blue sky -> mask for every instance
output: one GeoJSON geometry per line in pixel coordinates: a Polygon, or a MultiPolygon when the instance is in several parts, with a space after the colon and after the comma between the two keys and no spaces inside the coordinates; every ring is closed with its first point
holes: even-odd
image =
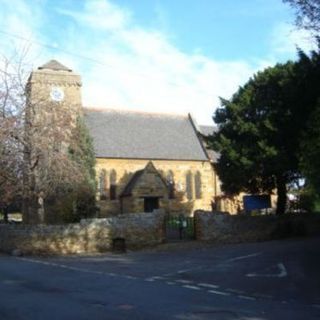
{"type": "Polygon", "coordinates": [[[27,58],[33,69],[51,59],[57,59],[81,74],[83,81],[83,104],[89,107],[111,108],[157,112],[182,113],[191,112],[200,124],[212,124],[212,115],[219,103],[219,96],[228,98],[257,71],[280,62],[296,58],[296,46],[308,51],[312,48],[311,38],[305,32],[297,30],[293,27],[294,13],[291,8],[280,0],[99,0],[0,0],[0,53],[9,58],[14,50],[29,47],[27,58]]]}

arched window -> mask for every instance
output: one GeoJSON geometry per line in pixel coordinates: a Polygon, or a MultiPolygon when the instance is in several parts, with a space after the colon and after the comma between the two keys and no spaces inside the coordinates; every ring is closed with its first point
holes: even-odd
{"type": "Polygon", "coordinates": [[[117,175],[115,170],[113,168],[110,172],[110,200],[115,200],[116,198],[116,183],[117,175]]]}
{"type": "Polygon", "coordinates": [[[174,199],[175,197],[175,189],[174,176],[172,171],[170,170],[169,170],[166,177],[167,187],[168,185],[168,193],[169,199],[174,199]]]}
{"type": "Polygon", "coordinates": [[[201,199],[202,195],[201,184],[201,173],[198,171],[197,171],[194,178],[195,190],[195,198],[197,199],[201,199]]]}
{"type": "Polygon", "coordinates": [[[99,176],[99,186],[100,200],[106,200],[107,196],[107,173],[105,169],[102,169],[99,176]]]}
{"type": "Polygon", "coordinates": [[[188,200],[192,200],[193,198],[193,182],[192,175],[191,171],[188,171],[186,175],[186,195],[188,200]]]}

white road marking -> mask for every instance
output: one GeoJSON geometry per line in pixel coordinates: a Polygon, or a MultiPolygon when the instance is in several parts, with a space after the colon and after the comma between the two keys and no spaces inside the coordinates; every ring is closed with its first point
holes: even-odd
{"type": "Polygon", "coordinates": [[[197,285],[208,288],[212,288],[215,289],[220,287],[218,285],[203,283],[198,283],[197,285]]]}
{"type": "Polygon", "coordinates": [[[185,269],[177,271],[177,274],[180,274],[195,270],[196,269],[200,268],[198,266],[197,268],[193,268],[185,269]]]}
{"type": "Polygon", "coordinates": [[[181,270],[177,271],[178,274],[185,273],[191,270],[189,269],[184,269],[186,270],[181,270]]]}
{"type": "MultiPolygon", "coordinates": [[[[104,275],[115,277],[120,277],[128,279],[138,279],[137,277],[129,275],[125,275],[91,270],[89,269],[70,266],[53,262],[44,261],[28,258],[24,258],[20,257],[16,259],[48,266],[58,267],[63,269],[82,272],[86,273],[104,275]]],[[[199,291],[205,288],[211,288],[215,289],[220,287],[218,285],[206,283],[198,283],[196,287],[196,285],[190,285],[195,282],[190,280],[181,279],[174,281],[166,281],[166,285],[177,285],[177,283],[181,283],[183,288],[185,288],[199,291]]],[[[280,271],[278,274],[259,274],[253,276],[270,276],[283,277],[287,275],[286,269],[282,263],[280,263],[277,265],[280,271]]],[[[242,291],[234,289],[225,289],[231,292],[237,293],[239,298],[250,300],[256,300],[256,298],[243,295],[241,295],[242,291]]],[[[225,296],[230,296],[229,292],[220,291],[216,290],[209,290],[206,292],[213,294],[225,296]]],[[[161,280],[166,278],[160,276],[155,276],[153,277],[145,278],[144,281],[153,282],[158,279],[161,280]]],[[[259,295],[267,298],[271,298],[271,296],[263,295],[259,295]]],[[[313,307],[320,308],[320,305],[314,304],[313,307]]],[[[237,257],[240,258],[245,258],[243,257],[237,257]]]]}
{"type": "Polygon", "coordinates": [[[230,294],[230,293],[219,291],[214,290],[210,290],[207,292],[214,294],[226,296],[229,296],[230,294]]]}
{"type": "Polygon", "coordinates": [[[238,295],[239,298],[249,300],[256,300],[256,298],[248,296],[240,295],[238,295]]]}
{"type": "Polygon", "coordinates": [[[229,288],[225,289],[230,292],[240,294],[245,293],[243,291],[235,289],[229,288]]]}
{"type": "Polygon", "coordinates": [[[28,258],[21,258],[21,257],[16,259],[25,261],[29,262],[49,266],[57,267],[68,270],[75,271],[92,274],[103,275],[114,277],[118,277],[130,279],[139,279],[135,277],[130,275],[126,275],[111,273],[101,271],[97,271],[84,268],[75,267],[57,263],[51,262],[42,261],[34,259],[28,258]]]}
{"type": "Polygon", "coordinates": [[[278,267],[280,270],[281,271],[279,275],[278,273],[278,277],[285,277],[287,276],[287,272],[285,267],[283,263],[279,263],[278,266],[278,267]]]}
{"type": "Polygon", "coordinates": [[[254,253],[249,255],[241,256],[229,259],[224,262],[231,262],[240,260],[247,259],[249,258],[258,256],[262,254],[262,252],[257,252],[259,253],[254,253]]]}
{"type": "Polygon", "coordinates": [[[200,290],[202,289],[196,286],[188,285],[183,285],[182,287],[195,290],[200,290]]]}
{"type": "Polygon", "coordinates": [[[245,276],[249,277],[271,277],[282,278],[287,276],[287,272],[285,267],[283,263],[278,263],[277,266],[280,272],[272,274],[256,273],[250,273],[245,276]]]}
{"type": "Polygon", "coordinates": [[[93,271],[85,268],[72,267],[72,266],[65,265],[51,262],[47,262],[29,258],[18,258],[16,259],[25,261],[39,264],[52,266],[70,270],[83,272],[86,273],[100,274],[102,272],[97,271],[93,271]]]}
{"type": "Polygon", "coordinates": [[[164,277],[169,277],[174,276],[178,274],[182,274],[187,272],[192,271],[204,269],[204,266],[197,266],[197,267],[186,269],[181,270],[174,272],[168,273],[161,275],[164,277]]]}
{"type": "Polygon", "coordinates": [[[153,282],[156,281],[152,278],[146,278],[144,280],[149,282],[153,282]]]}
{"type": "Polygon", "coordinates": [[[180,283],[187,284],[193,283],[194,282],[190,280],[178,279],[180,280],[176,280],[176,282],[180,283]]]}

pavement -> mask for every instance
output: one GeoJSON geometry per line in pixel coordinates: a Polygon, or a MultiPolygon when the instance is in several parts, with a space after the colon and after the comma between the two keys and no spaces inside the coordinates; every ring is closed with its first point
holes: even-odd
{"type": "Polygon", "coordinates": [[[117,254],[108,253],[97,255],[68,256],[60,257],[13,257],[4,255],[0,256],[0,319],[12,320],[65,319],[176,319],[197,320],[214,319],[229,320],[320,319],[320,238],[306,238],[245,244],[227,245],[216,245],[193,242],[166,244],[155,249],[117,254]]]}

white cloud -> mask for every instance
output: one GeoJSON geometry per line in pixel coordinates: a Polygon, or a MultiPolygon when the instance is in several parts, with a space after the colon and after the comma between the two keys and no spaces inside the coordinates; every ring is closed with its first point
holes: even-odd
{"type": "Polygon", "coordinates": [[[13,63],[16,63],[18,59],[23,59],[23,63],[26,68],[31,67],[35,61],[36,64],[40,54],[44,49],[38,45],[42,42],[45,43],[45,39],[43,39],[39,33],[39,26],[43,25],[44,21],[44,17],[41,7],[43,0],[35,0],[32,7],[30,3],[24,0],[2,0],[0,14],[1,27],[0,46],[0,55],[8,59],[13,63]]]}
{"type": "Polygon", "coordinates": [[[296,28],[290,24],[286,23],[281,23],[275,27],[271,35],[271,46],[274,53],[278,55],[284,55],[284,56],[296,54],[297,48],[301,49],[306,52],[317,49],[317,46],[312,35],[308,31],[296,28]]]}
{"type": "MultiPolygon", "coordinates": [[[[144,29],[135,22],[133,13],[108,0],[95,1],[87,0],[79,11],[71,10],[64,7],[53,9],[57,19],[63,18],[65,29],[59,40],[52,41],[46,33],[50,31],[46,19],[46,2],[39,0],[37,8],[31,8],[26,0],[11,0],[6,2],[5,13],[0,13],[0,17],[13,28],[15,34],[31,36],[33,42],[53,43],[64,51],[55,50],[35,45],[35,50],[40,54],[34,63],[43,63],[52,58],[56,58],[82,75],[83,81],[83,97],[84,105],[98,107],[110,107],[136,110],[157,111],[182,113],[191,112],[199,123],[211,123],[211,118],[215,108],[219,105],[218,96],[229,98],[254,72],[275,62],[274,58],[254,62],[240,61],[217,61],[205,55],[199,50],[192,54],[184,52],[175,46],[170,40],[172,36],[158,30],[144,29]],[[91,58],[85,60],[81,56],[91,58]],[[73,55],[66,54],[71,51],[73,55]]],[[[283,41],[285,29],[283,26],[273,37],[272,47],[274,52],[292,50],[292,39],[283,41]]]]}
{"type": "MultiPolygon", "coordinates": [[[[215,61],[201,54],[186,54],[170,43],[168,35],[155,30],[145,30],[134,23],[131,14],[115,6],[105,6],[105,11],[101,14],[102,10],[100,6],[90,5],[80,14],[76,13],[69,13],[81,28],[93,28],[105,41],[90,41],[90,48],[86,49],[87,44],[83,43],[79,51],[99,60],[102,64],[92,64],[83,71],[79,70],[83,77],[83,96],[84,104],[91,106],[125,108],[123,109],[171,112],[181,113],[192,112],[200,123],[211,123],[214,110],[218,103],[218,96],[228,97],[238,88],[239,84],[245,82],[255,69],[244,61],[222,62],[215,61]],[[107,26],[103,23],[109,15],[119,17],[114,27],[107,26]],[[104,32],[108,29],[108,33],[104,32]]],[[[73,42],[68,38],[66,42],[71,49],[73,42]]],[[[58,10],[66,15],[66,11],[58,10]]]]}
{"type": "Polygon", "coordinates": [[[87,27],[94,29],[115,30],[121,29],[125,27],[127,22],[129,22],[130,18],[130,13],[125,10],[120,8],[108,1],[92,0],[85,2],[84,10],[81,12],[76,12],[73,10],[66,10],[62,8],[56,10],[60,13],[73,18],[81,23],[85,23],[87,27]]]}

